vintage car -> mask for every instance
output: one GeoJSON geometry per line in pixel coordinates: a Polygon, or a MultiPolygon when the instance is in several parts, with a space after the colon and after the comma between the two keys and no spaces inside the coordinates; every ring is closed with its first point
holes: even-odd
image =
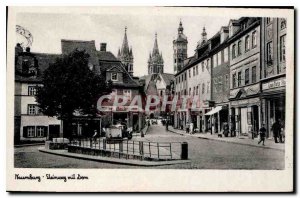
{"type": "Polygon", "coordinates": [[[128,140],[132,139],[132,129],[131,127],[127,128],[126,125],[123,125],[119,124],[117,125],[113,125],[110,127],[105,129],[105,135],[108,142],[114,141],[118,141],[118,140],[122,141],[124,139],[128,139],[128,140]]]}

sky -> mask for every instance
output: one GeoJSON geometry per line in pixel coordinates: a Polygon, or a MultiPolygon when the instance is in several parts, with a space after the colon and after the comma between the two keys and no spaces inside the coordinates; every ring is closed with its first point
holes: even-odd
{"type": "MultiPolygon", "coordinates": [[[[159,49],[162,53],[164,60],[164,73],[174,73],[173,68],[173,40],[177,37],[179,22],[182,21],[184,29],[184,33],[188,39],[188,56],[193,56],[197,43],[201,38],[202,29],[205,25],[208,39],[214,35],[220,30],[221,26],[226,26],[231,18],[228,16],[217,17],[211,16],[195,16],[179,14],[159,15],[149,15],[111,14],[92,13],[92,14],[34,13],[18,13],[16,23],[31,32],[33,36],[33,42],[31,48],[31,52],[50,53],[61,54],[61,39],[84,40],[95,40],[97,51],[100,47],[101,42],[107,43],[107,51],[111,51],[116,57],[118,50],[122,44],[125,28],[127,26],[128,45],[132,47],[134,58],[134,75],[139,76],[146,75],[148,71],[147,67],[147,63],[150,51],[153,49],[155,34],[157,31],[158,45],[159,49]]],[[[22,39],[17,36],[17,40],[22,39]]]]}

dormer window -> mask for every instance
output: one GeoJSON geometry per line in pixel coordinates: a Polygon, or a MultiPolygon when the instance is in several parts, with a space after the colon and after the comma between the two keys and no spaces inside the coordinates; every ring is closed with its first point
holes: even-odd
{"type": "Polygon", "coordinates": [[[113,81],[117,81],[118,80],[118,76],[117,73],[111,73],[111,80],[113,81]]]}

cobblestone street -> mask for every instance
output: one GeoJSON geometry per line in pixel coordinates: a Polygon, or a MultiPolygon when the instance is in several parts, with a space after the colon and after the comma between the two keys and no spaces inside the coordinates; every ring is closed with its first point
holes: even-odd
{"type": "MultiPolygon", "coordinates": [[[[229,142],[224,142],[212,140],[202,139],[190,136],[184,136],[166,131],[164,126],[158,125],[152,125],[144,138],[136,137],[133,139],[138,140],[143,139],[143,141],[174,142],[187,142],[189,149],[189,158],[192,163],[161,166],[155,167],[150,167],[149,168],[188,169],[284,169],[284,151],[272,149],[268,149],[260,147],[256,147],[245,145],[234,144],[229,142]]],[[[23,167],[24,168],[138,168],[135,166],[97,162],[70,158],[43,153],[38,151],[39,146],[31,146],[27,147],[15,148],[15,167],[19,168],[23,167]]],[[[147,168],[149,167],[138,167],[139,168],[147,168]]]]}

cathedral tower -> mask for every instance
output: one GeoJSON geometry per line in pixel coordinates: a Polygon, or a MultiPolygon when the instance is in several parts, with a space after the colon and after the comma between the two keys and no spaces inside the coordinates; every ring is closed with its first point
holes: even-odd
{"type": "Polygon", "coordinates": [[[157,39],[157,32],[155,35],[154,47],[153,48],[152,55],[151,53],[149,54],[148,65],[148,72],[149,76],[151,74],[164,73],[164,61],[162,55],[161,51],[160,53],[159,51],[157,39]]]}
{"type": "Polygon", "coordinates": [[[173,41],[173,48],[174,52],[173,56],[174,68],[174,72],[175,74],[181,70],[183,68],[184,64],[184,59],[188,58],[187,57],[187,45],[188,43],[187,38],[183,33],[184,27],[183,29],[182,22],[180,21],[178,29],[178,34],[177,39],[173,41]]]}
{"type": "Polygon", "coordinates": [[[122,45],[121,50],[119,48],[118,53],[118,59],[121,61],[125,68],[132,77],[133,75],[133,55],[131,46],[130,48],[129,48],[127,36],[127,27],[125,27],[125,32],[122,45]]]}

